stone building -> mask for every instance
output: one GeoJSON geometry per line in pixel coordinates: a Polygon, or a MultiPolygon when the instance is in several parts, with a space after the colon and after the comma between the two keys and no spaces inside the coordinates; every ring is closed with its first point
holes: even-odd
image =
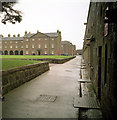
{"type": "Polygon", "coordinates": [[[108,120],[115,120],[117,117],[117,91],[116,93],[117,85],[117,62],[116,64],[117,58],[117,17],[115,17],[117,14],[117,2],[111,2],[113,3],[107,2],[91,2],[89,8],[88,16],[87,19],[87,23],[85,23],[86,27],[84,39],[83,51],[83,55],[84,61],[86,65],[86,69],[88,72],[88,76],[91,80],[94,86],[94,90],[100,103],[101,108],[105,119],[108,120]]]}
{"type": "Polygon", "coordinates": [[[33,33],[33,34],[29,32],[28,34],[26,30],[25,33],[26,34],[22,37],[21,38],[19,34],[18,35],[16,38],[15,34],[12,38],[9,34],[8,37],[5,37],[1,36],[2,42],[1,40],[0,44],[2,44],[2,49],[0,53],[6,55],[61,55],[61,33],[58,29],[57,32],[51,33],[42,33],[38,31],[36,32],[38,33],[33,33]]]}
{"type": "Polygon", "coordinates": [[[66,41],[62,41],[61,44],[61,55],[75,55],[76,53],[76,46],[71,43],[72,42],[66,41]]]}

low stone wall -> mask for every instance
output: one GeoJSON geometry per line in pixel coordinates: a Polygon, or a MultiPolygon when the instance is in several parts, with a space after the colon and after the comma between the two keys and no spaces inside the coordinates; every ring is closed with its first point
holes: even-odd
{"type": "Polygon", "coordinates": [[[27,60],[35,60],[44,61],[48,61],[50,63],[58,64],[62,64],[76,57],[75,56],[68,58],[56,59],[47,58],[41,59],[24,59],[27,60]]]}
{"type": "Polygon", "coordinates": [[[34,78],[45,72],[49,70],[49,63],[47,62],[40,62],[42,63],[38,63],[29,65],[16,68],[3,71],[2,72],[2,95],[6,94],[7,93],[11,90],[19,86],[28,81],[29,81],[34,78]]]}

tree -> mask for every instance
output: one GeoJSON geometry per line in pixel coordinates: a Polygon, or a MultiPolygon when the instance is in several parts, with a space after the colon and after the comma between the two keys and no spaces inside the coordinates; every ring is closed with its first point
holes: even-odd
{"type": "Polygon", "coordinates": [[[1,0],[0,1],[1,5],[2,9],[1,7],[0,17],[2,18],[1,22],[5,24],[7,23],[5,22],[11,22],[9,23],[16,24],[14,23],[18,22],[20,23],[22,20],[22,14],[21,16],[22,12],[21,11],[13,9],[13,4],[14,6],[15,2],[1,2],[1,0]]]}

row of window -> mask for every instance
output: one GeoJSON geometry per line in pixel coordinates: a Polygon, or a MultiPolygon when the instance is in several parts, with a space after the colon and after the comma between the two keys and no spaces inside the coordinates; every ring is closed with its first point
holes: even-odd
{"type": "MultiPolygon", "coordinates": [[[[44,54],[48,54],[47,51],[44,51],[44,54]]],[[[29,54],[29,51],[26,51],[26,54],[29,54]]],[[[34,50],[33,52],[32,50],[32,54],[35,54],[34,50]]],[[[54,51],[52,51],[51,54],[54,54],[54,51]]]]}
{"type": "MultiPolygon", "coordinates": [[[[39,43],[38,48],[41,48],[41,45],[39,43]]],[[[54,48],[54,44],[53,43],[51,47],[54,48]]],[[[45,44],[45,48],[47,48],[47,44],[45,44]]],[[[12,44],[10,47],[11,48],[13,48],[12,44]]],[[[28,48],[28,45],[26,45],[26,48],[28,48]]],[[[35,48],[33,44],[32,47],[33,48],[35,48]]],[[[18,48],[18,46],[15,46],[15,48],[18,48]]],[[[7,46],[3,47],[5,48],[7,48],[7,46]]],[[[3,46],[0,46],[1,49],[2,47],[3,46]]],[[[23,46],[20,47],[23,48],[23,46]]]]}
{"type": "MultiPolygon", "coordinates": [[[[34,37],[32,40],[33,41],[35,41],[34,37]]],[[[40,41],[41,39],[42,38],[37,39],[40,41]]],[[[29,41],[29,39],[26,39],[26,41],[29,41]]],[[[45,40],[48,40],[46,37],[45,40]]],[[[53,40],[54,40],[54,38],[50,39],[53,40]]]]}

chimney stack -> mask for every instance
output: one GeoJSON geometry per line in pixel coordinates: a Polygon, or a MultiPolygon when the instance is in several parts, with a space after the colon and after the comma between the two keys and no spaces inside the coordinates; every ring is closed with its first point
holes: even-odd
{"type": "Polygon", "coordinates": [[[25,36],[27,33],[27,31],[25,31],[25,36]]]}
{"type": "Polygon", "coordinates": [[[31,32],[28,33],[31,34],[31,32]]]}
{"type": "Polygon", "coordinates": [[[10,37],[10,34],[8,34],[8,37],[10,37]]]}
{"type": "Polygon", "coordinates": [[[15,33],[13,36],[14,37],[16,37],[15,33]]]}
{"type": "Polygon", "coordinates": [[[18,34],[17,37],[20,37],[20,34],[18,34]]]}
{"type": "Polygon", "coordinates": [[[37,30],[37,34],[39,31],[40,30],[37,30]]]}

